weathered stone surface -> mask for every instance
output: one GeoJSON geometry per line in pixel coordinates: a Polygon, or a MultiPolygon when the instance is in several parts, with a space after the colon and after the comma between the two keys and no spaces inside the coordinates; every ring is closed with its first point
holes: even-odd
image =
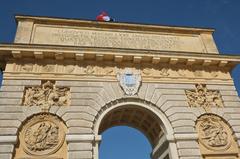
{"type": "Polygon", "coordinates": [[[8,153],[6,152],[12,153],[14,148],[14,145],[0,145],[0,153],[8,153]]]}
{"type": "Polygon", "coordinates": [[[31,86],[40,85],[41,83],[41,81],[39,80],[3,80],[3,81],[2,85],[5,86],[31,86]]]}
{"type": "Polygon", "coordinates": [[[14,120],[1,120],[0,125],[0,127],[13,127],[17,128],[20,127],[21,123],[20,121],[14,120]]]}
{"type": "Polygon", "coordinates": [[[15,127],[14,129],[14,127],[10,128],[6,128],[2,127],[0,130],[0,135],[16,135],[17,133],[18,128],[15,127]]]}
{"type": "Polygon", "coordinates": [[[131,126],[141,131],[147,138],[154,148],[153,153],[155,159],[168,154],[174,159],[200,159],[205,155],[206,159],[213,154],[220,156],[239,155],[238,146],[240,142],[240,101],[230,74],[231,70],[240,60],[236,57],[219,55],[212,36],[213,30],[207,29],[159,26],[118,23],[101,23],[88,21],[30,17],[18,16],[19,21],[15,41],[18,45],[8,45],[0,48],[0,57],[7,63],[4,76],[3,85],[0,89],[0,159],[35,158],[40,158],[39,153],[49,158],[90,159],[97,159],[102,132],[112,127],[122,125],[131,126]],[[205,115],[216,116],[208,123],[202,121],[205,115]],[[205,150],[201,140],[209,140],[205,145],[209,144],[210,148],[205,150]],[[231,144],[226,146],[222,139],[231,139],[231,144]],[[230,149],[218,151],[218,147],[227,146],[230,149]],[[67,104],[63,104],[67,93],[67,104]],[[44,44],[37,46],[27,44],[44,44]],[[213,131],[206,131],[211,127],[213,131]],[[87,49],[82,46],[92,47],[87,49]]]}
{"type": "Polygon", "coordinates": [[[5,93],[0,93],[0,99],[3,98],[22,98],[23,97],[23,93],[21,92],[3,92],[5,93]]]}
{"type": "Polygon", "coordinates": [[[24,90],[24,86],[1,86],[0,91],[1,92],[23,92],[24,90]]]}
{"type": "Polygon", "coordinates": [[[67,113],[62,116],[62,118],[65,122],[66,121],[74,119],[84,119],[82,120],[92,121],[93,123],[94,118],[95,117],[91,115],[86,113],[79,113],[76,112],[72,113],[67,113]]]}
{"type": "Polygon", "coordinates": [[[8,98],[0,100],[0,106],[2,105],[6,106],[7,105],[15,106],[13,105],[21,105],[22,101],[22,99],[18,98],[20,99],[15,99],[8,98]]]}
{"type": "Polygon", "coordinates": [[[172,126],[175,128],[178,127],[189,126],[193,126],[194,128],[195,122],[192,120],[188,120],[184,119],[186,120],[179,120],[172,122],[172,126]]]}
{"type": "Polygon", "coordinates": [[[0,152],[0,158],[3,159],[12,159],[12,154],[11,153],[1,154],[0,152]]]}
{"type": "Polygon", "coordinates": [[[121,48],[141,49],[160,50],[168,50],[177,51],[175,50],[194,52],[207,52],[203,46],[200,38],[196,36],[183,36],[185,35],[180,36],[159,34],[152,35],[150,34],[135,33],[127,32],[129,33],[123,32],[112,32],[111,30],[107,31],[88,30],[76,29],[72,28],[72,29],[65,28],[65,29],[59,27],[59,28],[52,27],[38,26],[35,30],[33,41],[34,44],[72,45],[79,46],[106,47],[121,48]],[[44,38],[48,36],[50,38],[44,38]],[[102,41],[104,38],[104,42],[102,41]]]}
{"type": "Polygon", "coordinates": [[[199,148],[199,146],[197,142],[198,141],[178,141],[177,143],[177,147],[184,149],[193,148],[194,149],[195,148],[199,148]]]}
{"type": "Polygon", "coordinates": [[[68,150],[71,151],[91,151],[92,149],[92,143],[69,143],[68,146],[68,150]]]}
{"type": "Polygon", "coordinates": [[[88,127],[86,128],[90,127],[88,128],[92,127],[93,123],[89,121],[78,119],[80,120],[68,120],[66,123],[68,127],[77,127],[75,126],[88,127]]]}
{"type": "Polygon", "coordinates": [[[174,130],[175,133],[194,133],[195,132],[195,128],[192,126],[184,126],[180,127],[175,127],[174,130]]]}
{"type": "Polygon", "coordinates": [[[187,156],[185,157],[192,156],[200,156],[201,154],[199,150],[200,149],[195,148],[197,149],[190,148],[188,149],[179,149],[178,153],[179,151],[179,156],[187,156]]]}
{"type": "Polygon", "coordinates": [[[75,158],[82,159],[92,159],[92,151],[71,151],[69,152],[68,153],[68,158],[73,159],[77,159],[75,158]]]}
{"type": "Polygon", "coordinates": [[[70,127],[68,128],[69,134],[92,134],[93,132],[92,128],[78,127],[70,127]]]}

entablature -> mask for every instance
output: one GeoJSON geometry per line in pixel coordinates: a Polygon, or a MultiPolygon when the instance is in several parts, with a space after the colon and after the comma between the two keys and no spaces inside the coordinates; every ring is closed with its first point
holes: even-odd
{"type": "Polygon", "coordinates": [[[159,64],[183,65],[192,66],[206,66],[223,67],[228,68],[230,71],[235,65],[240,63],[240,56],[234,55],[205,54],[174,51],[166,51],[144,50],[127,49],[111,48],[99,48],[87,47],[55,46],[20,44],[0,44],[0,56],[2,61],[7,61],[10,59],[24,59],[28,58],[41,60],[46,59],[60,60],[93,61],[99,62],[106,61],[119,63],[123,63],[125,62],[138,64],[142,63],[159,64]]]}

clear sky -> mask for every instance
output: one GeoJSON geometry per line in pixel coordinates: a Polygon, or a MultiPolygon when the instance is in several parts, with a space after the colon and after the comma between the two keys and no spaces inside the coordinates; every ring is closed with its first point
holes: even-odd
{"type": "MultiPolygon", "coordinates": [[[[140,23],[181,26],[202,27],[216,28],[214,35],[216,43],[221,54],[236,54],[240,55],[240,23],[239,19],[240,13],[240,0],[113,0],[107,0],[103,1],[91,0],[86,1],[74,0],[1,0],[0,3],[0,43],[11,43],[14,37],[16,26],[14,15],[18,14],[22,14],[40,16],[50,16],[68,18],[90,19],[94,20],[97,14],[103,10],[108,12],[116,21],[123,22],[140,23]]],[[[142,134],[135,130],[124,127],[109,129],[103,136],[104,142],[102,142],[101,151],[101,159],[149,159],[150,157],[145,153],[149,153],[150,145],[142,135],[142,134]],[[131,156],[129,150],[138,152],[138,156],[131,156]],[[112,149],[117,145],[121,145],[123,147],[117,149],[118,152],[112,149]],[[127,140],[123,138],[127,136],[127,140]],[[135,147],[131,145],[134,143],[135,147]]],[[[233,77],[239,93],[240,91],[240,65],[233,72],[233,77]]]]}

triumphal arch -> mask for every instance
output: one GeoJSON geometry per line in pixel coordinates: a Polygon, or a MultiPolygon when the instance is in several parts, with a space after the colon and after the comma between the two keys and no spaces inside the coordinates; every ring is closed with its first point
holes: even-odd
{"type": "Polygon", "coordinates": [[[101,143],[101,133],[114,126],[125,125],[138,129],[147,137],[152,146],[151,159],[239,159],[240,131],[240,102],[230,72],[240,61],[240,56],[220,55],[213,39],[213,29],[177,27],[111,22],[100,22],[83,20],[25,16],[15,16],[18,24],[14,44],[0,44],[0,61],[3,71],[3,82],[0,92],[0,159],[98,159],[98,150],[101,143]]]}

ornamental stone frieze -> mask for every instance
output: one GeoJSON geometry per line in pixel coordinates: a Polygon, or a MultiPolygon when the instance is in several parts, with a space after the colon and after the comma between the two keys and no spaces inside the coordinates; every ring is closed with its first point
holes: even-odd
{"type": "Polygon", "coordinates": [[[164,78],[167,79],[186,79],[190,80],[195,79],[211,79],[225,81],[231,79],[230,74],[223,68],[211,67],[211,69],[208,67],[202,67],[192,66],[190,67],[182,65],[174,66],[176,65],[166,65],[162,64],[158,65],[142,64],[128,64],[106,63],[97,64],[95,63],[87,63],[83,62],[80,64],[75,64],[75,62],[61,63],[55,63],[49,64],[45,64],[41,62],[33,63],[19,63],[15,61],[14,63],[8,64],[8,68],[5,72],[6,76],[8,76],[8,73],[15,76],[19,76],[23,77],[23,73],[25,77],[30,76],[37,76],[38,74],[42,74],[42,76],[51,76],[51,74],[58,75],[65,75],[65,77],[74,77],[85,76],[103,77],[104,76],[112,78],[115,78],[118,73],[124,71],[125,67],[130,68],[133,70],[140,71],[142,77],[148,79],[164,78]]]}
{"type": "Polygon", "coordinates": [[[41,107],[42,111],[48,111],[51,106],[69,106],[70,104],[70,89],[66,87],[56,87],[56,86],[53,82],[49,81],[44,81],[41,86],[30,87],[26,87],[23,99],[23,105],[26,106],[37,106],[41,107]]]}
{"type": "Polygon", "coordinates": [[[190,107],[201,107],[205,109],[207,111],[209,111],[211,107],[224,107],[223,101],[221,97],[220,92],[216,90],[208,90],[205,84],[196,84],[196,89],[194,90],[185,90],[185,91],[187,98],[188,103],[190,107]]]}
{"type": "Polygon", "coordinates": [[[49,156],[53,155],[53,158],[57,156],[60,157],[64,157],[65,155],[64,156],[60,156],[59,154],[62,148],[66,148],[64,144],[66,144],[65,141],[65,135],[66,129],[64,124],[55,116],[54,116],[47,114],[40,114],[35,116],[34,116],[25,123],[22,129],[19,134],[19,145],[16,150],[15,158],[24,158],[24,157],[28,158],[45,156],[49,156]]]}
{"type": "Polygon", "coordinates": [[[236,154],[238,153],[237,144],[233,137],[232,132],[229,126],[219,117],[215,115],[211,114],[205,114],[198,119],[196,125],[196,129],[198,133],[199,139],[200,150],[204,156],[210,156],[216,154],[222,154],[220,153],[226,154],[230,153],[236,154]]]}

